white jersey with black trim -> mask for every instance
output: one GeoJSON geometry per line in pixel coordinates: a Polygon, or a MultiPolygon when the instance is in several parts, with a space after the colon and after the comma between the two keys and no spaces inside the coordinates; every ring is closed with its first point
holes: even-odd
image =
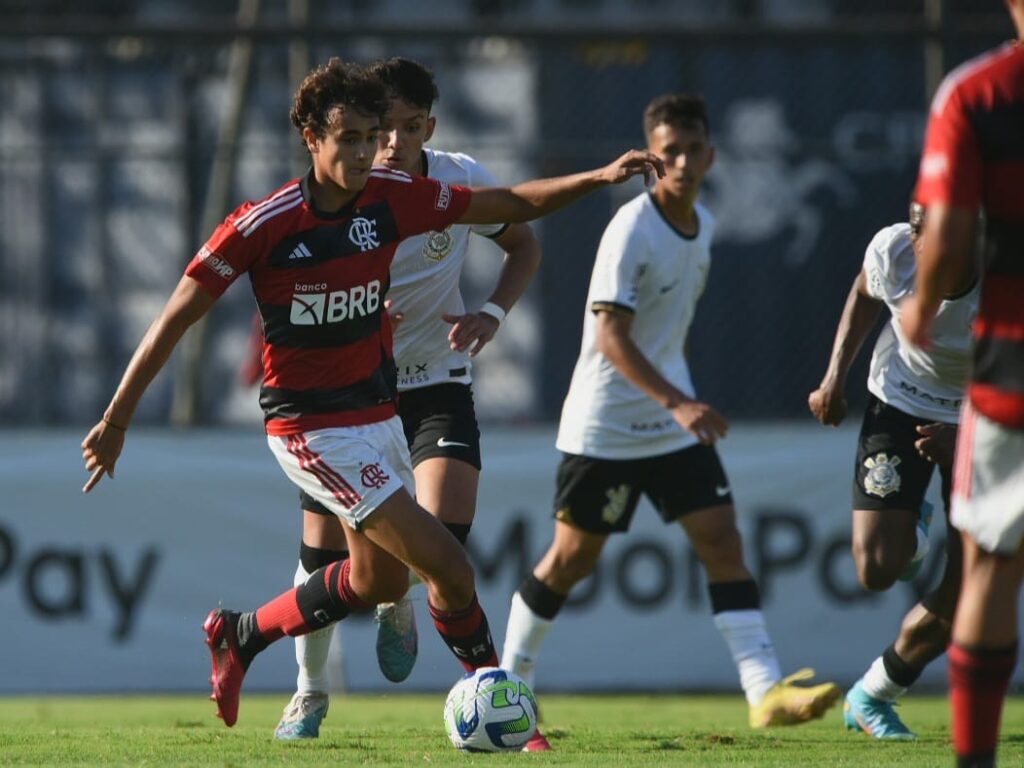
{"type": "Polygon", "coordinates": [[[971,356],[971,325],[978,309],[980,286],[978,281],[964,296],[943,301],[933,322],[931,347],[923,349],[909,342],[903,334],[900,323],[900,303],[914,291],[916,264],[909,224],[901,223],[881,229],[867,247],[863,264],[869,294],[887,305],[892,317],[880,333],[872,355],[868,380],[868,390],[884,402],[912,416],[947,423],[956,423],[966,384],[971,356]]]}
{"type": "MultiPolygon", "coordinates": [[[[404,319],[394,332],[393,350],[398,373],[398,387],[400,391],[441,383],[471,383],[469,354],[450,350],[448,337],[451,326],[440,317],[445,313],[457,315],[466,312],[459,284],[471,232],[492,238],[503,232],[507,225],[454,225],[441,232],[433,232],[408,238],[399,245],[390,268],[391,284],[387,297],[392,303],[392,310],[404,313],[404,319]]],[[[438,180],[461,185],[482,187],[498,185],[493,177],[483,166],[467,155],[423,149],[426,175],[438,180]]]]}
{"type": "Polygon", "coordinates": [[[713,216],[701,205],[696,205],[698,232],[694,237],[685,236],[667,220],[650,194],[644,193],[619,208],[603,234],[594,265],[585,312],[581,350],[563,407],[556,446],[565,453],[608,459],[628,459],[662,455],[696,444],[696,438],[677,424],[668,411],[627,380],[596,348],[596,312],[605,309],[632,313],[631,337],[645,357],[666,379],[689,397],[697,397],[684,354],[684,343],[710,268],[710,247],[714,226],[713,216]]]}

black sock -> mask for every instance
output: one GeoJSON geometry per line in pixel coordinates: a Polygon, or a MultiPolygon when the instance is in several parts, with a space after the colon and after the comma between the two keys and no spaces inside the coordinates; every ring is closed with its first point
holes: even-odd
{"type": "Polygon", "coordinates": [[[751,579],[747,580],[709,583],[708,590],[713,615],[726,611],[760,610],[760,596],[756,582],[751,579]]]}
{"type": "Polygon", "coordinates": [[[524,580],[518,590],[520,596],[526,605],[537,615],[548,620],[553,620],[564,604],[568,596],[559,594],[548,587],[531,573],[524,580]]]}
{"type": "Polygon", "coordinates": [[[312,547],[302,542],[300,545],[300,562],[303,568],[308,574],[312,574],[321,568],[334,562],[346,559],[349,555],[348,550],[342,550],[324,549],[312,547]]]}
{"type": "Polygon", "coordinates": [[[471,524],[444,523],[444,525],[458,540],[464,547],[471,529],[471,524]]]}
{"type": "Polygon", "coordinates": [[[923,670],[915,668],[899,657],[895,649],[895,645],[893,644],[886,648],[882,655],[883,665],[886,673],[891,681],[904,688],[909,688],[919,677],[923,670]]]}

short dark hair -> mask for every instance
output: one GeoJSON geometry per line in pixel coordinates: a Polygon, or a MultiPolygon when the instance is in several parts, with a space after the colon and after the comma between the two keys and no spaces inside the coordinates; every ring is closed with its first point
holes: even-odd
{"type": "Polygon", "coordinates": [[[370,72],[382,80],[387,87],[391,97],[399,99],[429,112],[439,96],[433,73],[429,68],[419,62],[403,57],[394,57],[376,62],[370,66],[370,72]]]}
{"type": "Polygon", "coordinates": [[[308,126],[318,138],[323,138],[332,121],[332,113],[335,108],[350,108],[367,115],[383,117],[387,112],[390,105],[386,87],[378,78],[361,66],[334,57],[310,72],[296,91],[290,113],[291,120],[301,133],[308,126]]]}
{"type": "Polygon", "coordinates": [[[710,134],[709,122],[707,114],[706,104],[701,96],[682,94],[666,94],[653,99],[645,109],[643,123],[645,136],[649,136],[658,125],[665,124],[678,127],[692,127],[697,125],[702,126],[706,135],[710,134]]]}

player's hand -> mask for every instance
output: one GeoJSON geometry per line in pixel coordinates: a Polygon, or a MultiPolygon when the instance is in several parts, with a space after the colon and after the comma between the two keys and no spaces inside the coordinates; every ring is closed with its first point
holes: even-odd
{"type": "Polygon", "coordinates": [[[642,150],[630,150],[613,162],[601,169],[601,177],[612,184],[621,183],[638,174],[643,174],[645,185],[650,185],[652,174],[659,178],[664,177],[665,173],[664,162],[660,157],[650,152],[642,150]]]}
{"type": "Polygon", "coordinates": [[[911,294],[900,303],[900,324],[905,337],[914,345],[926,349],[930,344],[932,327],[938,307],[931,308],[923,304],[917,294],[911,294]]]}
{"type": "Polygon", "coordinates": [[[821,424],[829,426],[839,426],[847,415],[847,401],[841,392],[830,386],[822,385],[808,396],[808,405],[811,412],[821,424]]]}
{"type": "Polygon", "coordinates": [[[916,440],[914,445],[921,456],[941,467],[951,467],[954,460],[957,435],[957,425],[936,422],[917,426],[917,431],[922,437],[916,440]]]}
{"type": "Polygon", "coordinates": [[[393,303],[390,299],[384,300],[384,309],[387,313],[393,330],[398,328],[404,320],[404,315],[401,311],[393,310],[393,303]]]}
{"type": "Polygon", "coordinates": [[[700,443],[708,445],[714,444],[718,439],[726,436],[728,429],[728,423],[715,409],[708,405],[699,401],[687,400],[674,407],[671,411],[674,420],[682,427],[696,436],[700,443]]]}
{"type": "Polygon", "coordinates": [[[451,349],[457,351],[464,351],[473,343],[473,347],[469,351],[470,357],[475,357],[496,334],[500,325],[499,320],[491,315],[483,312],[459,315],[443,314],[441,319],[453,325],[448,337],[451,349]]]}
{"type": "Polygon", "coordinates": [[[123,449],[125,437],[125,431],[111,425],[104,421],[100,421],[90,431],[81,444],[83,459],[85,463],[85,469],[92,474],[82,489],[84,494],[90,492],[99,482],[105,473],[113,480],[115,465],[123,449]]]}

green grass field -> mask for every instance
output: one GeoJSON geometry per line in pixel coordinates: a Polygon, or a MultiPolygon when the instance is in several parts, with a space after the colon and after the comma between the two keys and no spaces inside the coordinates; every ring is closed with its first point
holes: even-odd
{"type": "MultiPolygon", "coordinates": [[[[542,700],[545,730],[556,751],[546,754],[473,755],[457,753],[448,743],[442,724],[443,695],[337,695],[318,741],[305,743],[274,743],[271,732],[288,697],[283,695],[244,695],[238,726],[228,730],[213,716],[213,704],[200,696],[7,698],[0,701],[0,764],[37,765],[322,765],[482,765],[524,761],[547,765],[612,766],[658,765],[729,766],[947,766],[954,764],[948,741],[948,704],[943,697],[909,697],[900,711],[922,739],[912,744],[882,743],[843,731],[839,705],[822,720],[802,727],[753,732],[745,726],[746,709],[740,696],[546,696],[542,700]]],[[[1004,715],[1001,766],[1024,765],[1024,699],[1010,699],[1004,715]]]]}

